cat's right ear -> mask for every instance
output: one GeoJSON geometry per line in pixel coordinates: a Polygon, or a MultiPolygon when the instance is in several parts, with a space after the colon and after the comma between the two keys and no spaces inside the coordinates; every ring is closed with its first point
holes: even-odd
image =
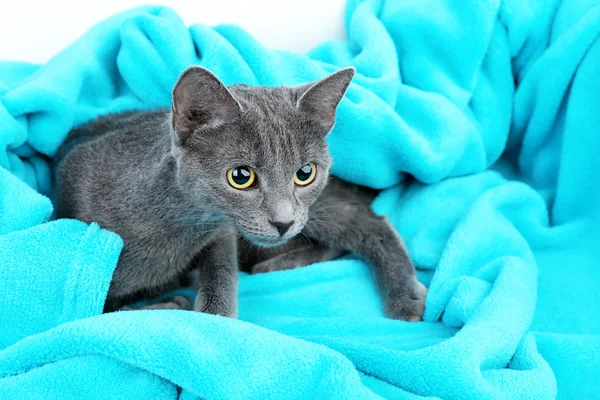
{"type": "Polygon", "coordinates": [[[191,134],[198,131],[213,129],[234,121],[239,117],[241,106],[222,82],[210,71],[200,66],[192,66],[182,73],[174,87],[172,98],[172,127],[178,135],[181,143],[184,143],[191,134]]]}
{"type": "Polygon", "coordinates": [[[336,110],[346,91],[356,71],[354,67],[348,67],[337,71],[322,79],[312,84],[300,86],[301,96],[298,101],[297,107],[315,120],[322,124],[328,131],[332,128],[335,122],[336,114],[336,110]]]}

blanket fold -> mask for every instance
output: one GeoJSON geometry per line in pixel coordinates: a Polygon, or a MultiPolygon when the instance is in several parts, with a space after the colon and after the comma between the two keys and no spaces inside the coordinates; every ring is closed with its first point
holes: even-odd
{"type": "Polygon", "coordinates": [[[345,18],[348,41],[328,41],[303,54],[266,49],[239,26],[186,25],[169,7],[149,6],[125,11],[98,24],[44,65],[0,61],[0,354],[0,398],[124,398],[155,399],[302,398],[509,399],[594,398],[600,385],[600,297],[598,268],[600,227],[600,135],[600,80],[600,7],[595,1],[527,0],[436,2],[348,0],[345,18]],[[335,176],[382,190],[372,206],[377,213],[387,215],[404,239],[417,266],[419,279],[429,286],[424,323],[410,323],[386,319],[368,265],[354,256],[295,270],[252,276],[240,274],[239,320],[182,311],[134,311],[101,315],[103,303],[122,245],[120,237],[99,227],[70,220],[52,220],[50,160],[71,128],[108,112],[170,106],[170,91],[179,74],[192,63],[206,66],[227,84],[294,85],[317,79],[343,66],[353,65],[358,72],[339,108],[337,122],[329,138],[335,176]]]}

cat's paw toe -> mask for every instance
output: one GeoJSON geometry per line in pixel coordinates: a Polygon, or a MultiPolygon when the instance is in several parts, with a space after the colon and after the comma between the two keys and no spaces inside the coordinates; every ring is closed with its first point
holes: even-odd
{"type": "Polygon", "coordinates": [[[211,296],[208,296],[204,293],[199,293],[194,304],[194,310],[200,312],[207,314],[219,315],[235,319],[237,318],[238,313],[237,302],[229,302],[222,299],[211,296]]]}
{"type": "Polygon", "coordinates": [[[191,300],[184,296],[176,295],[172,297],[161,301],[160,302],[139,307],[124,306],[118,309],[118,311],[146,310],[157,310],[161,309],[170,310],[190,310],[192,306],[191,300]]]}
{"type": "Polygon", "coordinates": [[[176,295],[166,300],[173,305],[173,309],[190,310],[192,309],[192,303],[190,299],[188,297],[179,295],[176,295]]]}
{"type": "Polygon", "coordinates": [[[385,302],[384,307],[385,314],[390,318],[399,320],[403,320],[413,322],[421,321],[425,310],[425,300],[427,292],[426,286],[415,280],[408,284],[401,290],[390,295],[385,302]]]}
{"type": "Polygon", "coordinates": [[[267,261],[260,262],[254,265],[251,269],[251,274],[256,274],[265,273],[269,272],[273,270],[271,267],[271,263],[267,261]]]}

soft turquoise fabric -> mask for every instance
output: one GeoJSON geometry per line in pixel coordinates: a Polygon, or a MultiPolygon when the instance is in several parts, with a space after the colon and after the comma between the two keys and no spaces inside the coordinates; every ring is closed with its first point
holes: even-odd
{"type": "Polygon", "coordinates": [[[234,26],[186,26],[171,9],[159,7],[140,8],[119,14],[96,26],[45,65],[0,62],[0,322],[0,399],[84,398],[89,399],[371,398],[510,399],[596,399],[600,385],[600,165],[600,6],[592,0],[349,1],[345,17],[348,41],[326,42],[304,55],[266,49],[245,32],[234,26]],[[102,114],[129,109],[169,106],[171,89],[179,73],[192,63],[208,67],[228,84],[239,82],[264,85],[297,84],[320,78],[341,66],[354,65],[358,73],[339,109],[338,121],[329,138],[337,176],[383,190],[372,207],[389,217],[402,234],[419,270],[419,278],[430,287],[424,323],[408,323],[386,319],[367,264],[352,257],[295,270],[240,278],[240,320],[180,311],[135,311],[101,315],[102,305],[123,242],[113,233],[72,220],[51,221],[49,161],[70,128],[102,114]]]}

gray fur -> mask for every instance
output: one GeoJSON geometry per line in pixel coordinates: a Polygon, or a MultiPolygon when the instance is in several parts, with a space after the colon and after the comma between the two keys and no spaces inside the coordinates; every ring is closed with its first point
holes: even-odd
{"type": "MultiPolygon", "coordinates": [[[[193,275],[198,292],[194,310],[233,317],[237,316],[237,278],[238,256],[250,245],[256,250],[244,253],[260,256],[251,260],[240,257],[240,263],[255,273],[296,267],[335,258],[345,251],[354,252],[373,265],[377,281],[384,297],[386,314],[393,318],[416,320],[423,314],[425,290],[415,279],[415,272],[399,236],[384,218],[376,217],[369,208],[373,192],[329,178],[330,159],[325,138],[335,121],[335,111],[354,73],[353,69],[341,70],[313,84],[273,88],[236,85],[226,88],[211,72],[199,67],[191,67],[182,74],[174,89],[172,110],[124,113],[102,117],[72,131],[54,158],[58,217],[98,223],[122,236],[125,244],[109,289],[105,311],[117,310],[136,300],[156,297],[188,282],[193,275]],[[236,190],[226,180],[227,169],[249,165],[256,171],[258,184],[250,189],[236,190]],[[293,177],[297,170],[310,161],[317,165],[316,179],[307,186],[294,185],[293,177]],[[311,246],[302,240],[301,235],[310,238],[311,246]],[[293,222],[284,234],[282,225],[287,225],[293,222]]],[[[190,303],[176,297],[146,308],[188,308],[190,303]]]]}

